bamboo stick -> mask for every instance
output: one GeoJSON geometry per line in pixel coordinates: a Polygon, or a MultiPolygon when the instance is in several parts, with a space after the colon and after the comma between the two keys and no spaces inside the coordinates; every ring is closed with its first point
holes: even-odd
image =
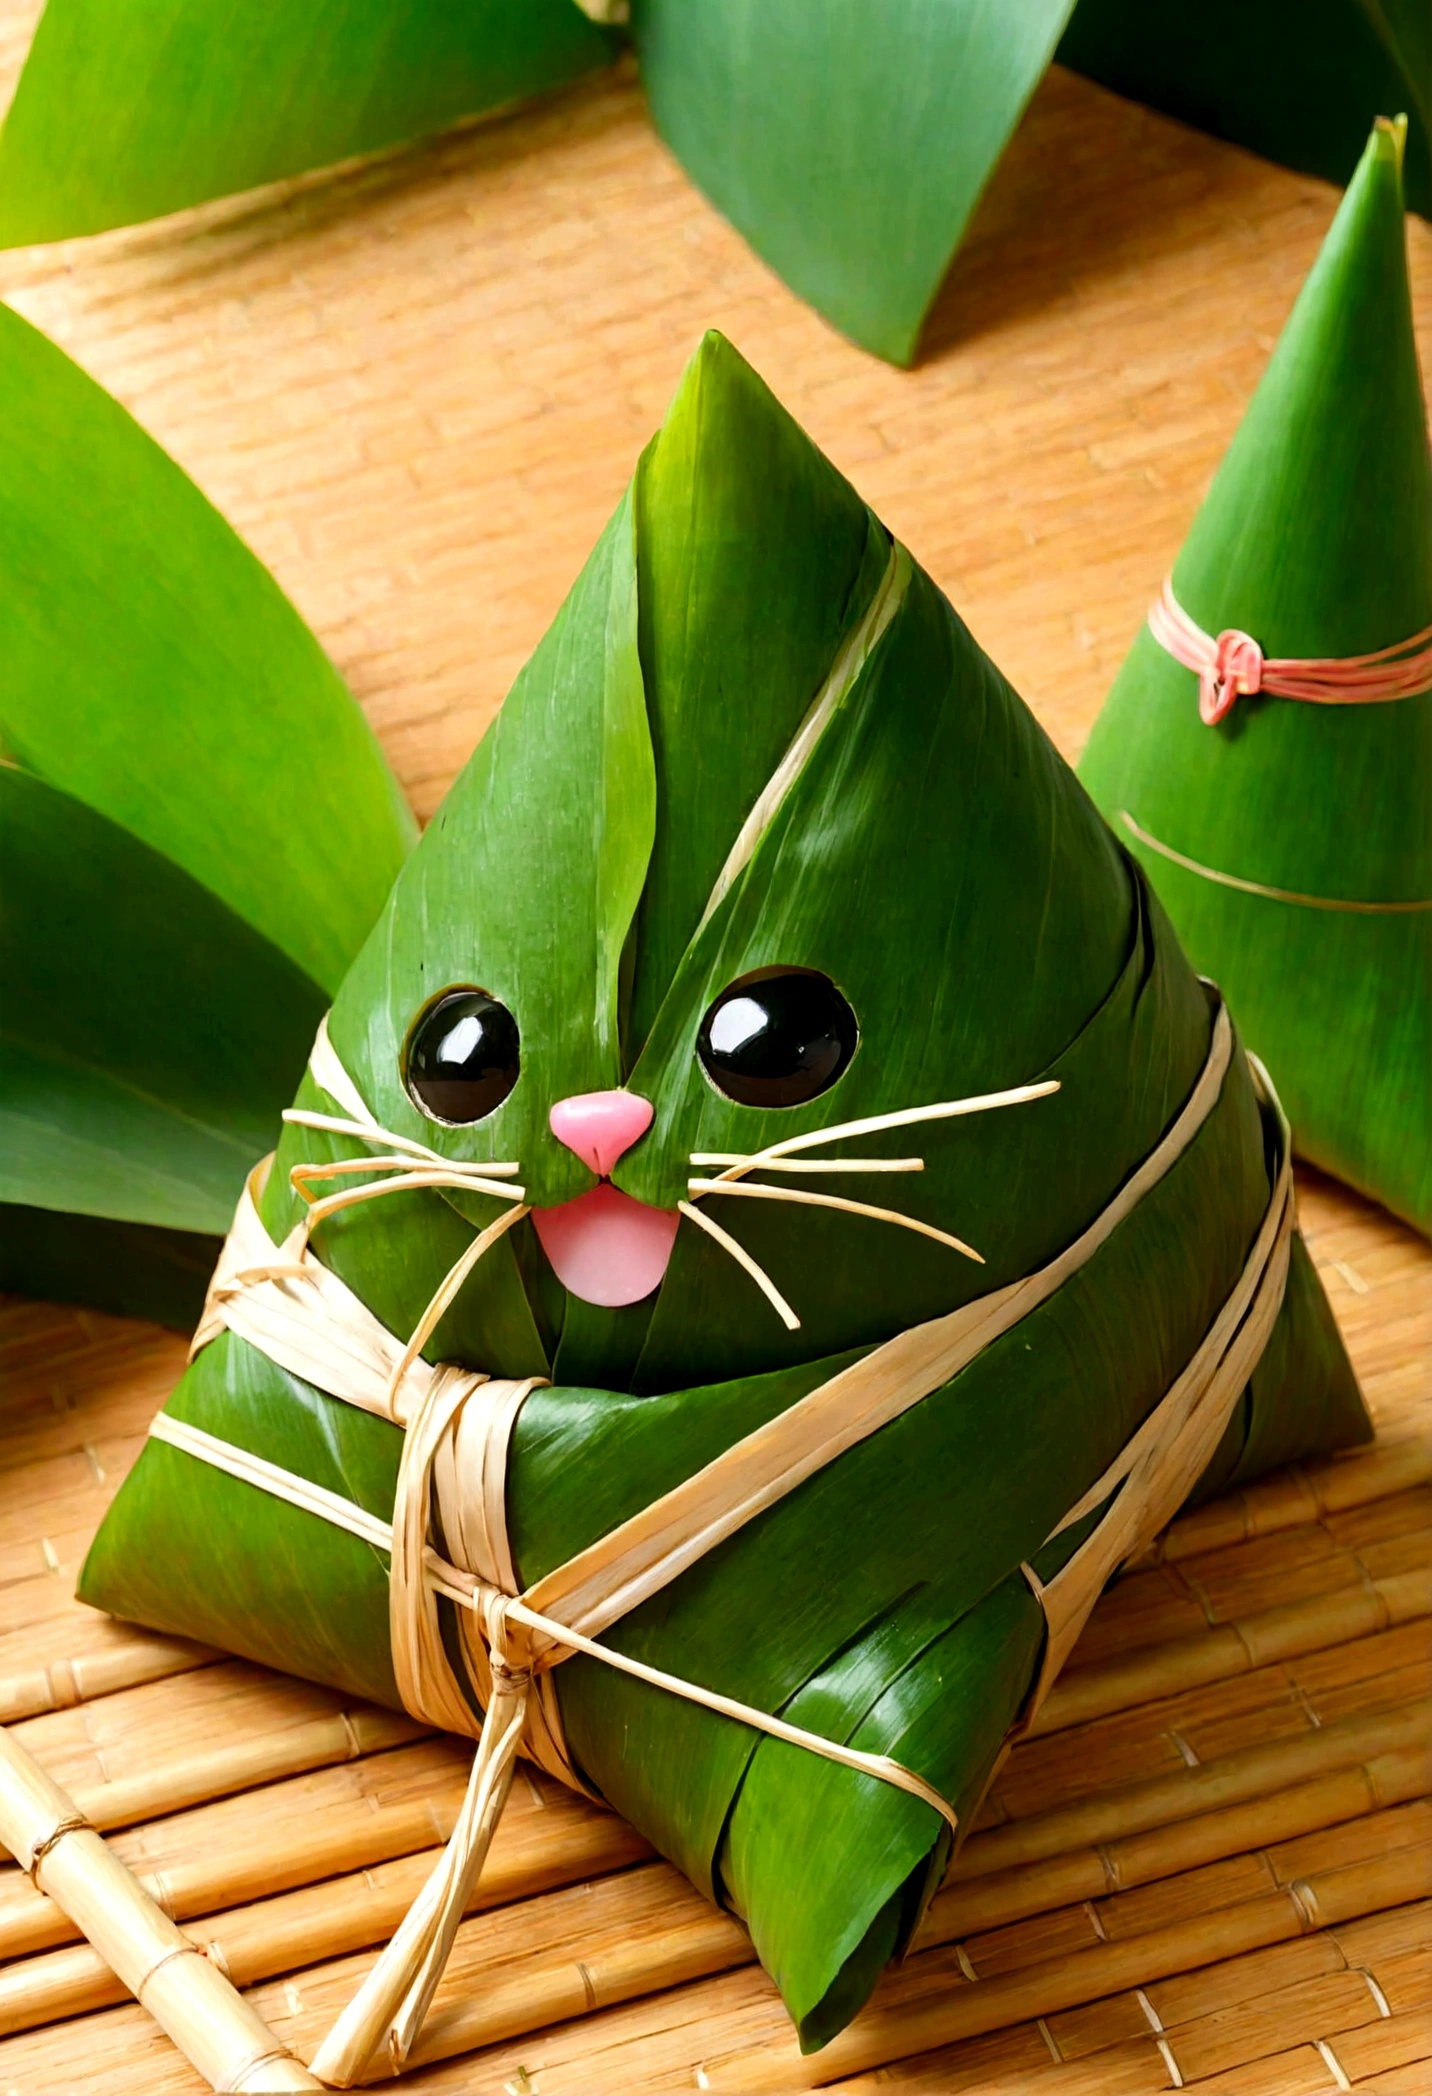
{"type": "Polygon", "coordinates": [[[219,1742],[206,1751],[163,1762],[115,1780],[73,1785],[75,1799],[85,1818],[98,1828],[112,1829],[163,1816],[212,1799],[421,1738],[426,1729],[406,1716],[362,1704],[290,1725],[268,1736],[219,1742]]]}
{"type": "Polygon", "coordinates": [[[1402,2086],[1410,2096],[1425,2096],[1432,2079],[1432,2004],[1424,2001],[1411,2010],[1353,2032],[1336,2034],[1335,2052],[1348,2077],[1362,2084],[1376,2074],[1379,2078],[1371,2087],[1380,2093],[1384,2088],[1383,2074],[1406,2066],[1417,2070],[1402,2086]]]}
{"type": "MultiPolygon", "coordinates": [[[[1425,1747],[1413,1746],[1241,1803],[985,1876],[948,1883],[933,1901],[915,1940],[917,1949],[1008,1925],[1067,1904],[1098,1899],[1309,1833],[1422,1797],[1428,1788],[1428,1759],[1425,1747]]],[[[969,1845],[975,1852],[986,1837],[976,1835],[969,1845]]]]}
{"type": "MultiPolygon", "coordinates": [[[[937,1897],[915,1941],[919,1950],[1187,1870],[1283,1836],[1324,1828],[1343,1816],[1418,1797],[1426,1782],[1426,1756],[1416,1748],[1255,1804],[1164,1830],[1172,1839],[1170,1854],[1156,1837],[1054,1859],[1031,1869],[948,1889],[937,1897]]],[[[390,1936],[425,1881],[435,1857],[431,1851],[211,1917],[189,1932],[237,1985],[247,1987],[276,1974],[343,1956],[390,1936]]],[[[507,1905],[639,1858],[643,1847],[616,1818],[591,1814],[554,1854],[546,1828],[532,1827],[525,1842],[529,1864],[541,1855],[547,1867],[525,1879],[511,1837],[495,1846],[492,1868],[467,1910],[507,1905]]],[[[0,2032],[8,2033],[101,2007],[123,1993],[88,1945],[0,1968],[0,2032]]],[[[566,1957],[540,1982],[501,1987],[500,1999],[484,1984],[481,2008],[462,2023],[463,2043],[488,2043],[533,2030],[567,2012],[579,1976],[566,1957]]],[[[640,1957],[626,1944],[621,1985],[632,1993],[648,1993],[693,1977],[692,1944],[697,1936],[710,1950],[710,1971],[730,1969],[735,1941],[720,1917],[693,1937],[685,1885],[668,1873],[675,1895],[673,1911],[683,1935],[678,1967],[667,1930],[640,1957]]],[[[496,1918],[492,1965],[516,1968],[528,1954],[538,1909],[527,1906],[496,1918]]],[[[611,1915],[603,1925],[593,1920],[584,1967],[602,1973],[604,1987],[616,1984],[604,1931],[628,1932],[611,1915]]]]}
{"type": "MultiPolygon", "coordinates": [[[[317,1772],[334,1780],[321,1789],[312,1775],[228,1800],[114,1842],[118,1854],[158,1903],[177,1921],[220,1912],[443,1844],[451,1833],[465,1786],[464,1756],[455,1741],[449,1754],[434,1742],[385,1754],[391,1773],[370,1762],[317,1772]]],[[[533,1779],[518,1788],[482,1880],[482,1905],[527,1897],[567,1882],[573,1872],[615,1869],[650,1856],[649,1846],[621,1819],[560,1788],[533,1779]]],[[[75,1930],[19,1873],[0,1873],[0,1959],[15,1959],[74,1940],[75,1930]]]]}
{"type": "Polygon", "coordinates": [[[1420,1842],[1379,1857],[1354,1863],[1294,1881],[1289,1889],[1312,1927],[1324,1927],[1358,1917],[1378,1907],[1396,1907],[1432,1897],[1432,1847],[1420,1842]]]}
{"type": "MultiPolygon", "coordinates": [[[[396,1932],[442,1851],[426,1846],[337,1876],[314,1876],[314,1882],[193,1923],[187,1933],[236,1986],[245,1988],[275,1975],[381,1944],[396,1932]]],[[[504,1823],[466,1912],[518,1905],[572,1883],[620,1871],[650,1855],[647,1845],[616,1816],[589,1811],[569,1818],[560,1830],[521,1821],[504,1823]]],[[[0,1966],[0,2036],[121,2001],[125,1991],[104,1959],[86,1942],[0,1966]]],[[[366,1815],[356,1824],[351,1848],[370,1843],[366,1815]]],[[[155,1882],[137,1881],[153,1897],[155,1882]]],[[[434,1829],[429,1816],[424,1831],[429,1843],[434,1829]]],[[[407,1824],[419,1825],[418,1811],[412,1810],[407,1824]]],[[[513,1945],[519,1952],[523,1922],[513,1945]]]]}
{"type": "Polygon", "coordinates": [[[1040,1736],[1289,1659],[1377,1633],[1432,1613],[1432,1567],[1267,1610],[1213,1627],[1204,1634],[1149,1648],[1108,1664],[1075,1669],[1061,1676],[1024,1736],[1040,1736]]]}
{"type": "Polygon", "coordinates": [[[1234,1804],[1269,1796],[1291,1785],[1432,1740],[1432,1698],[1391,1711],[1349,1717],[1268,1745],[1246,1748],[1195,1767],[1083,1798],[1052,1810],[1003,1824],[971,1837],[954,1861],[949,1880],[959,1881],[1132,1835],[1234,1804]]]}
{"type": "MultiPolygon", "coordinates": [[[[678,2015],[681,1997],[669,1991],[754,1965],[754,1951],[740,1923],[705,1900],[670,1865],[655,1863],[590,1886],[575,1887],[518,1909],[481,1916],[463,1923],[437,2000],[414,2045],[409,2066],[428,2064],[561,2025],[605,2009],[654,1995],[678,2015]]],[[[317,2043],[362,1976],[365,1960],[348,1959],[284,1982],[260,1995],[305,2052],[317,2043]]],[[[369,2082],[387,2078],[379,2057],[362,2077],[369,2082]]]]}
{"type": "Polygon", "coordinates": [[[1149,1561],[1175,1561],[1319,1520],[1326,1514],[1339,1512],[1409,1490],[1432,1480],[1432,1442],[1425,1435],[1375,1445],[1342,1459],[1297,1465],[1177,1517],[1149,1554],[1149,1561]]]}
{"type": "MultiPolygon", "coordinates": [[[[415,2064],[534,2034],[544,2026],[637,1996],[649,1996],[750,1962],[753,1953],[729,1919],[699,1906],[675,1874],[656,1866],[625,1881],[635,1905],[629,1913],[620,1885],[601,1888],[602,1899],[577,1941],[560,1947],[554,1960],[534,1959],[520,1969],[544,1901],[526,1911],[489,1917],[479,1938],[462,1931],[448,1988],[413,2054],[415,2064]],[[649,1914],[651,1887],[669,1886],[668,1904],[654,1927],[649,1914]]],[[[1386,1785],[1416,1795],[1421,1750],[1414,1748],[1369,1771],[1355,1771],[1340,1801],[1364,1813],[1386,1785]]],[[[1361,1874],[1339,1885],[1337,1872],[1311,1876],[1312,1897],[1337,1898],[1349,1908],[1390,1888],[1401,1889],[1398,1871],[1360,1865],[1361,1874]]],[[[345,1967],[304,1977],[305,2027],[330,1995],[341,2001],[354,1983],[355,1970],[345,1967]]],[[[1281,1902],[1279,1928],[1269,1940],[1282,1940],[1307,1924],[1306,1891],[1294,1896],[1270,1885],[1265,1895],[1245,1903],[1268,1913],[1268,1898],[1281,1902]]],[[[964,1930],[949,1891],[937,1902],[920,1944],[943,1943],[964,1930]]],[[[1275,1825],[1261,1802],[1226,1820],[1228,1837],[1247,1837],[1251,1820],[1261,1813],[1265,1830],[1275,1825]]],[[[1200,1918],[1224,1956],[1239,1940],[1217,1934],[1229,1910],[1200,1918]]],[[[1088,1896],[1066,1881],[1048,1888],[1060,1899],[1088,1896]]],[[[987,1880],[952,1889],[955,1896],[984,1893],[987,1880]]],[[[1163,1929],[1124,1939],[1133,1942],[1168,1934],[1163,1929]]],[[[1145,1857],[1150,1877],[1157,1876],[1158,1857],[1145,1857]]],[[[1284,1824],[1306,1824],[1307,1809],[1284,1824]]],[[[1026,1969],[1047,1970],[1045,1962],[1026,1961],[1026,1969]]],[[[1110,1889],[1101,1875],[1096,1891],[1110,1889]]]]}
{"type": "Polygon", "coordinates": [[[1409,1889],[1426,1876],[1422,1858],[1395,1855],[1371,1865],[1328,1874],[1212,1914],[1071,1953],[988,1980],[951,1987],[946,1953],[933,1951],[914,1958],[861,2016],[818,2055],[803,2058],[793,2041],[702,2061],[700,2086],[758,2096],[761,2092],[809,2089],[1037,2016],[1045,2016],[1299,1935],[1317,1926],[1325,1908],[1381,1907],[1417,1895],[1409,1889]]]}
{"type": "MultiPolygon", "coordinates": [[[[1330,1931],[1315,1931],[1285,1942],[1158,1980],[1148,1991],[1148,1998],[1158,2022],[1167,2028],[1179,2026],[1220,2009],[1233,2010],[1275,1988],[1347,1969],[1352,1963],[1330,1931]]],[[[1079,2011],[1081,2020],[1091,2012],[1079,2011]]]]}
{"type": "Polygon", "coordinates": [[[1195,2084],[1213,2075],[1251,2066],[1254,2062],[1316,2032],[1340,2032],[1379,2021],[1385,2014],[1364,1973],[1347,1969],[1271,1989],[1231,2010],[1222,2007],[1195,2017],[1165,2035],[1167,2049],[1185,2082],[1195,2084]]]}
{"type": "MultiPolygon", "coordinates": [[[[1423,1748],[1406,1749],[1259,1800],[1002,1874],[948,1887],[936,1898],[915,1942],[918,1950],[1033,1918],[1065,1904],[1096,1899],[1331,1825],[1423,1795],[1429,1765],[1423,1748]]],[[[387,1870],[368,1868],[405,1831],[429,1843],[435,1828],[429,1806],[414,1804],[358,1816],[327,1835],[322,1849],[305,1863],[307,1886],[206,1920],[190,1932],[242,1988],[294,1967],[339,1957],[389,1936],[433,1867],[430,1848],[387,1870]]],[[[577,1878],[619,1869],[649,1852],[621,1820],[556,1797],[549,1812],[570,1805],[571,1828],[507,1820],[469,1911],[530,1899],[577,1878]]],[[[15,2031],[119,2001],[123,1992],[89,1945],[0,1967],[0,2031],[15,2031]]],[[[166,1872],[143,1882],[177,1920],[197,1911],[166,1872]]],[[[451,1784],[443,1813],[455,1808],[462,1784],[451,1784]]],[[[659,1967],[651,1985],[666,1983],[659,1967]]]]}
{"type": "MultiPolygon", "coordinates": [[[[464,1754],[459,1741],[430,1740],[295,1776],[255,1792],[241,1792],[114,1836],[110,1846],[157,1901],[175,1920],[218,1911],[445,1841],[462,1795],[464,1754]]],[[[0,1872],[0,1960],[16,1958],[74,1940],[77,1933],[56,1907],[17,1869],[0,1872]]],[[[550,1808],[558,1819],[567,1800],[552,1798],[550,1808]]]]}
{"type": "Polygon", "coordinates": [[[1423,1901],[1409,1908],[1365,1915],[1329,1926],[1327,1933],[1349,1962],[1376,1968],[1415,1953],[1425,1962],[1432,1937],[1432,1902],[1423,1901]]]}
{"type": "Polygon", "coordinates": [[[148,1896],[78,1812],[75,1805],[10,1733],[0,1729],[0,1839],[79,1925],[136,1999],[144,2006],[214,2089],[221,2091],[315,2090],[323,2086],[276,2039],[256,2012],[148,1896]]]}
{"type": "Polygon", "coordinates": [[[907,2096],[950,2096],[951,2087],[957,2087],[961,2096],[1037,2096],[1162,2096],[1170,2087],[1168,2068],[1151,2031],[1120,2044],[1100,2047],[1086,2057],[1053,2059],[1046,2039],[1036,2037],[1040,2055],[1031,2060],[967,2063],[962,2059],[957,2070],[935,2068],[931,2063],[895,2084],[881,2070],[830,2086],[830,2096],[907,2096]],[[956,2083],[948,2079],[952,2070],[959,2075],[956,2083]]]}
{"type": "Polygon", "coordinates": [[[137,1633],[111,1650],[54,1659],[47,1664],[0,1679],[0,1722],[5,1724],[70,1707],[100,1697],[193,1670],[221,1658],[215,1650],[187,1641],[137,1633]]]}
{"type": "MultiPolygon", "coordinates": [[[[918,1939],[924,1946],[1023,1920],[1067,1902],[1096,1898],[1419,1795],[1426,1782],[1426,1749],[1414,1743],[1278,1792],[1124,1836],[1109,1831],[1108,1799],[1091,1801],[1106,1810],[1104,1840],[1068,1854],[1048,1854],[985,1878],[979,1874],[990,1846],[1019,1831],[1023,1849],[1041,1851],[1040,1820],[972,1837],[956,1869],[966,1880],[948,1886],[932,1907],[918,1939]]],[[[330,1958],[380,1940],[396,1925],[432,1860],[427,1854],[404,1870],[353,1877],[293,1895],[266,1898],[237,1913],[214,1913],[225,1877],[207,1869],[203,1859],[159,1873],[147,1882],[176,1918],[206,1911],[214,1917],[194,1934],[217,1945],[235,1979],[245,1985],[301,1963],[330,1958]]],[[[622,1822],[558,1795],[546,1812],[505,1830],[475,1906],[525,1899],[577,1875],[619,1867],[647,1852],[622,1822]]],[[[412,1835],[425,1849],[441,1829],[432,1812],[453,1809],[463,1787],[455,1770],[432,1798],[356,1815],[337,1828],[323,1829],[302,1863],[302,1882],[363,1869],[412,1835]]],[[[0,1975],[0,2027],[13,2031],[117,1998],[101,1966],[82,1948],[53,1959],[35,1958],[0,1975]]],[[[1255,1776],[1278,1783],[1302,1741],[1264,1751],[1255,1776]]],[[[31,1946],[46,1918],[42,1908],[27,1937],[0,1921],[0,1944],[12,1954],[31,1946]]],[[[1175,1808],[1189,1809],[1191,1777],[1162,1785],[1175,1808]]],[[[1347,1749],[1346,1728],[1320,1743],[1337,1757],[1347,1749]]],[[[659,1960],[645,1976],[652,1988],[672,1982],[659,1960]]],[[[229,1876],[253,1860],[242,1853],[226,1863],[229,1876]]],[[[1197,1774],[1218,1780],[1218,1763],[1197,1774]]],[[[496,2035],[488,2022],[483,2043],[496,2035]]]]}

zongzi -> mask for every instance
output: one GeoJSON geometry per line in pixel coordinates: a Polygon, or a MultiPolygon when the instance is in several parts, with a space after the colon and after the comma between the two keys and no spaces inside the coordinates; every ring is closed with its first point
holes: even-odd
{"type": "Polygon", "coordinates": [[[1409,294],[1400,172],[1401,126],[1379,124],[1249,409],[1158,600],[1105,702],[1080,766],[1082,778],[1159,893],[1195,963],[1223,984],[1249,1042],[1274,1070],[1302,1153],[1432,1232],[1432,468],[1409,294]]]}
{"type": "Polygon", "coordinates": [[[809,2049],[841,2029],[909,1939],[1017,1724],[1045,1692],[1103,1583],[1187,1498],[1370,1432],[1347,1358],[1293,1219],[1287,1139],[1271,1087],[1244,1055],[1219,997],[1195,978],[1143,876],[947,601],[720,337],[709,336],[573,591],[408,863],[323,1025],[276,1151],[240,1205],[187,1371],[104,1522],[81,1579],[91,1603],[481,1735],[466,1806],[440,1870],[314,2063],[340,2086],[409,2048],[473,1882],[518,1749],[616,1808],[746,1926],[809,2049]]]}

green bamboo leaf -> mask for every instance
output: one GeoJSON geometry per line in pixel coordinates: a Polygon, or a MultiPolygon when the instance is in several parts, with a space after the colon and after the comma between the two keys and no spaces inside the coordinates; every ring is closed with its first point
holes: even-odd
{"type": "Polygon", "coordinates": [[[317,0],[301,6],[260,0],[236,10],[222,0],[48,0],[0,140],[0,246],[95,233],[447,129],[458,120],[540,93],[612,60],[614,41],[565,0],[317,0]]]}
{"type": "Polygon", "coordinates": [[[857,494],[815,449],[754,373],[714,332],[692,358],[663,428],[643,461],[636,482],[643,668],[659,784],[651,868],[638,921],[628,1061],[634,1060],[718,878],[730,844],[812,702],[847,630],[864,611],[887,566],[890,547],[857,494]],[[766,474],[754,480],[747,463],[754,447],[765,449],[766,474]],[[733,602],[746,608],[733,633],[726,611],[733,602]]]}
{"type": "Polygon", "coordinates": [[[411,817],[371,732],[320,648],[269,575],[180,470],[108,395],[19,317],[0,307],[0,429],[7,467],[0,483],[0,753],[108,818],[172,860],[324,987],[334,987],[372,924],[415,833],[411,817]]]}
{"type": "Polygon", "coordinates": [[[592,1175],[549,1134],[548,1113],[559,1098],[618,1086],[622,1078],[622,960],[648,869],[655,817],[655,774],[639,653],[633,501],[628,492],[555,620],[397,882],[392,897],[334,1004],[331,1036],[375,1113],[393,1131],[428,1142],[435,1131],[406,1094],[402,1074],[404,1045],[414,1020],[437,993],[453,985],[478,987],[509,1005],[521,1032],[521,1075],[507,1099],[478,1124],[438,1131],[451,1155],[518,1162],[533,1201],[552,1203],[584,1190],[592,1175]],[[541,878],[513,877],[522,867],[541,868],[541,878]],[[552,1084],[560,1044],[560,1085],[552,1084]]]}
{"type": "Polygon", "coordinates": [[[695,181],[793,288],[859,343],[900,364],[914,357],[923,320],[979,199],[1055,49],[1061,60],[1117,89],[1298,169],[1346,181],[1375,115],[1409,112],[1408,184],[1414,209],[1432,213],[1432,31],[1423,0],[1189,0],[1175,8],[1122,0],[890,0],[876,11],[860,0],[832,0],[815,10],[797,0],[635,0],[632,25],[655,121],[695,181]]]}
{"type": "Polygon", "coordinates": [[[975,206],[1070,18],[1072,0],[892,0],[874,10],[862,0],[635,0],[633,30],[655,122],[694,180],[793,289],[856,341],[899,364],[913,358],[922,322],[975,206]]]}
{"type": "Polygon", "coordinates": [[[0,1290],[49,1301],[77,1303],[114,1314],[144,1318],[188,1333],[196,1326],[221,1243],[220,1238],[19,1205],[0,1204],[0,1290]]]}
{"type": "MultiPolygon", "coordinates": [[[[1242,891],[1168,858],[1168,850],[1214,873],[1295,896],[1386,905],[1432,900],[1432,693],[1371,705],[1319,705],[1272,697],[1241,699],[1216,729],[1200,721],[1194,679],[1143,630],[1109,695],[1080,765],[1089,789],[1142,859],[1198,965],[1222,981],[1251,1043],[1274,1071],[1303,1152],[1426,1229],[1432,1228],[1432,1019],[1422,986],[1432,979],[1432,910],[1319,908],[1242,891]]],[[[1210,635],[1238,627],[1274,657],[1347,656],[1391,646],[1432,625],[1432,475],[1408,284],[1397,134],[1384,127],[1376,131],[1270,364],[1173,569],[1177,599],[1210,635]]]]}
{"type": "Polygon", "coordinates": [[[295,966],[174,864],[81,803],[9,766],[0,769],[0,1201],[193,1232],[223,1234],[249,1167],[268,1147],[323,1008],[323,994],[295,966]]]}
{"type": "Polygon", "coordinates": [[[1423,0],[1196,0],[1150,8],[1143,0],[1080,0],[1057,54],[1061,61],[1112,88],[1292,168],[1345,184],[1358,163],[1369,127],[1377,115],[1409,114],[1407,193],[1413,210],[1432,216],[1432,16],[1423,0]]]}

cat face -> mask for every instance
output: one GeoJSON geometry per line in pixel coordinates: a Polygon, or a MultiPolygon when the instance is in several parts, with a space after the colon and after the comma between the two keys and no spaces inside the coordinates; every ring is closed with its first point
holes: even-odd
{"type": "Polygon", "coordinates": [[[1108,993],[1129,953],[1133,905],[1127,871],[1071,777],[942,598],[723,343],[694,364],[667,424],[554,624],[411,860],[331,1016],[333,1042],[382,1125],[454,1158],[511,1165],[532,1212],[516,1250],[529,1293],[547,1291],[549,1326],[623,1331],[621,1378],[650,1389],[755,1371],[877,1340],[1024,1272],[1060,1240],[1011,1221],[1024,1178],[1053,1171],[1070,1102],[1053,1097],[978,1116],[939,1118],[819,1140],[822,1131],[1027,1085],[1042,1077],[1108,993]],[[789,1154],[758,1170],[741,1163],[775,1145],[789,1154]],[[733,473],[732,457],[755,454],[763,470],[733,473]]]}

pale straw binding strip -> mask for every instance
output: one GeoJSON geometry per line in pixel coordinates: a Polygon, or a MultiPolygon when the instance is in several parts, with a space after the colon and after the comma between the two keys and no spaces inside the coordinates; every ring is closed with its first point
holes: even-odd
{"type": "Polygon", "coordinates": [[[1432,910],[1432,899],[1397,901],[1362,901],[1326,898],[1265,885],[1208,867],[1167,845],[1143,828],[1127,810],[1119,810],[1119,821],[1133,837],[1147,848],[1198,877],[1228,888],[1277,902],[1326,911],[1373,915],[1394,915],[1420,913],[1432,910]]]}
{"type": "Polygon", "coordinates": [[[1369,653],[1349,657],[1299,658],[1266,657],[1257,641],[1239,629],[1225,629],[1215,637],[1207,634],[1177,601],[1170,576],[1148,614],[1147,624],[1155,640],[1170,656],[1199,677],[1199,718],[1215,726],[1231,709],[1237,697],[1262,693],[1319,704],[1383,703],[1420,695],[1432,687],[1432,624],[1403,641],[1369,653]]]}
{"type": "MultiPolygon", "coordinates": [[[[533,1383],[487,1382],[478,1372],[429,1364],[395,1337],[294,1238],[274,1247],[246,1189],[216,1279],[203,1333],[228,1326],[278,1363],[333,1395],[407,1425],[391,1528],[303,1480],[161,1413],[156,1438],[391,1551],[390,1600],[395,1674],[405,1706],[421,1720],[471,1734],[477,1722],[442,1642],[438,1596],[459,1604],[462,1662],[485,1715],[464,1806],[448,1848],[410,1914],[315,2058],[314,2071],[333,2086],[352,2086],[383,2052],[396,2071],[416,2037],[501,1812],[519,1748],[581,1788],[563,1742],[550,1671],[575,1651],[920,1798],[953,1827],[954,1811],[918,1774],[627,1658],[596,1640],[612,1626],[816,1472],[930,1395],[1052,1294],[1093,1255],[1188,1147],[1217,1101],[1232,1055],[1232,1029],[1220,1003],[1205,1064],[1190,1097],[1160,1142],[1092,1224],[1047,1267],[877,1347],[520,1595],[506,1532],[505,1483],[509,1435],[533,1383]],[[430,1532],[444,1537],[445,1558],[432,1549],[430,1532]]],[[[1286,1129],[1278,1180],[1247,1267],[1194,1358],[1104,1476],[1085,1493],[1054,1534],[1114,1494],[1097,1527],[1047,1586],[1028,1573],[1048,1620],[1047,1654],[1026,1715],[1033,1713],[1107,1577],[1167,1521],[1203,1467],[1262,1348],[1282,1300],[1293,1211],[1286,1129]]],[[[397,1147],[364,1110],[351,1115],[364,1140],[397,1147]]]]}
{"type": "Polygon", "coordinates": [[[842,698],[850,691],[904,599],[914,569],[910,555],[899,543],[893,541],[886,569],[870,603],[841,650],[776,769],[744,821],[704,909],[697,932],[704,927],[752,857],[760,841],[826,730],[842,698]]]}

